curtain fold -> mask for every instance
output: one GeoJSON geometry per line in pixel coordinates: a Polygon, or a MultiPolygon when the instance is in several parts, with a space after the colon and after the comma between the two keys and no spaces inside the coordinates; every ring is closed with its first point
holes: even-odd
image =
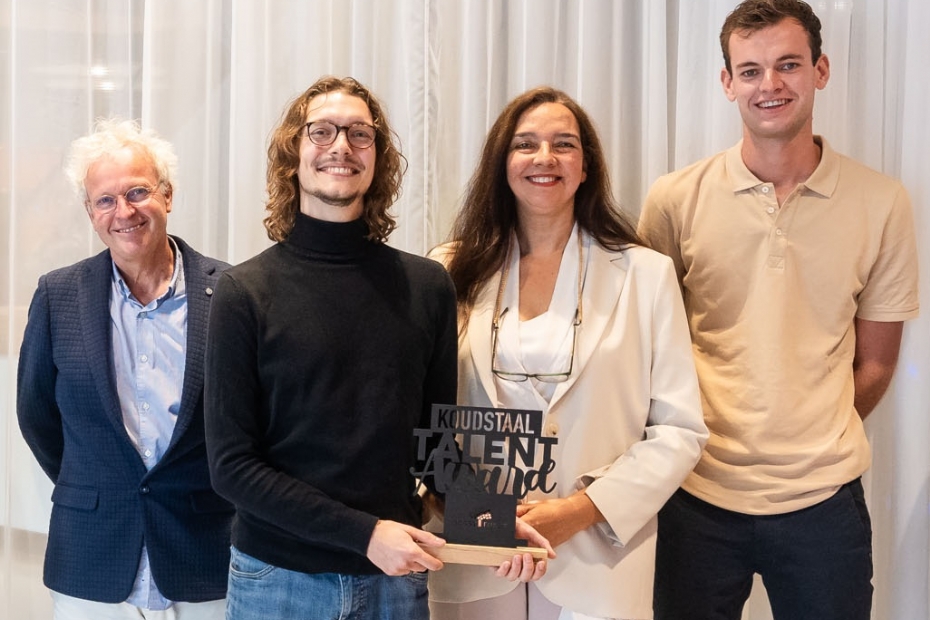
{"type": "MultiPolygon", "coordinates": [[[[203,0],[0,0],[0,293],[0,618],[47,618],[49,602],[39,578],[52,489],[22,441],[15,420],[16,361],[31,297],[39,275],[102,250],[61,169],[70,141],[87,132],[94,117],[115,115],[137,118],[174,143],[180,159],[179,184],[168,228],[204,252],[237,264],[271,245],[262,226],[267,141],[286,104],[323,74],[352,75],[371,88],[384,104],[408,162],[392,245],[419,254],[445,239],[491,123],[508,100],[529,87],[550,83],[578,99],[595,121],[610,163],[614,193],[633,218],[652,182],[660,175],[730,146],[741,136],[739,113],[721,92],[718,32],[734,0],[203,0]]],[[[831,81],[816,97],[815,127],[836,149],[902,180],[912,197],[921,259],[923,316],[907,324],[897,375],[885,399],[865,423],[873,446],[873,466],[865,480],[874,529],[875,587],[874,619],[930,619],[930,456],[924,446],[930,433],[930,257],[923,248],[930,246],[930,127],[925,118],[930,41],[923,31],[930,20],[930,5],[923,0],[809,0],[823,22],[824,51],[830,59],[831,81]]],[[[744,612],[744,620],[772,618],[759,585],[744,612]]]]}

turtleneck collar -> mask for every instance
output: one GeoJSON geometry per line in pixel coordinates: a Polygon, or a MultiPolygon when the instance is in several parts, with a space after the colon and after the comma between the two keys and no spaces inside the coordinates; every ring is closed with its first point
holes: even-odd
{"type": "Polygon", "coordinates": [[[366,223],[361,219],[345,222],[333,222],[317,219],[298,212],[294,228],[284,244],[303,254],[320,256],[331,259],[346,259],[362,257],[374,247],[375,243],[365,238],[369,231],[366,223]]]}

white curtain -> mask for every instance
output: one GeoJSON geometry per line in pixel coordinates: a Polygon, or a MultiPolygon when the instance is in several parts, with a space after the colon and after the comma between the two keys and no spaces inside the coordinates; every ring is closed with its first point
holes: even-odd
{"type": "MultiPolygon", "coordinates": [[[[87,132],[94,117],[116,115],[141,119],[175,144],[181,161],[180,182],[168,227],[204,252],[237,263],[269,245],[262,226],[266,140],[288,101],[323,74],[354,75],[382,98],[408,161],[403,195],[395,210],[401,222],[390,243],[419,254],[445,237],[488,128],[509,98],[532,86],[551,83],[577,98],[596,121],[610,162],[615,194],[633,216],[655,177],[733,144],[741,132],[738,111],[722,96],[718,29],[737,0],[198,0],[0,0],[0,307],[0,618],[46,618],[49,604],[39,576],[52,489],[21,440],[15,418],[16,362],[29,302],[39,275],[102,249],[61,171],[69,141],[87,132]]],[[[930,619],[930,370],[930,255],[924,249],[930,241],[930,125],[927,121],[930,6],[925,0],[812,0],[824,24],[824,49],[831,61],[831,83],[817,95],[815,126],[837,149],[904,181],[914,202],[921,259],[923,316],[907,325],[897,376],[887,396],[866,423],[874,448],[874,465],[865,480],[873,520],[876,593],[873,618],[885,620],[930,619]]],[[[758,586],[743,618],[764,620],[772,616],[758,586]]]]}

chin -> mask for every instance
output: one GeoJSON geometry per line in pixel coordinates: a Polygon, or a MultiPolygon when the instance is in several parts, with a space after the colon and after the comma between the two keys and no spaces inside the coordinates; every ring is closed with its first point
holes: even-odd
{"type": "Polygon", "coordinates": [[[313,195],[322,202],[330,206],[343,208],[345,207],[349,207],[361,200],[361,194],[354,192],[342,194],[338,193],[330,193],[320,192],[313,195]]]}

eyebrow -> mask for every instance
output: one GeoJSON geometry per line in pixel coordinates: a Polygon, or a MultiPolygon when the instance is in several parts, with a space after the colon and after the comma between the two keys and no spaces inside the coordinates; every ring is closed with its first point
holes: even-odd
{"type": "MultiPolygon", "coordinates": [[[[805,60],[804,56],[801,54],[791,53],[793,54],[786,54],[776,59],[776,64],[791,60],[805,60]]],[[[735,68],[744,68],[761,66],[761,63],[754,61],[747,61],[745,62],[734,65],[735,68]]]]}
{"type": "MultiPolygon", "coordinates": [[[[370,121],[360,118],[354,118],[356,119],[350,120],[346,126],[349,126],[357,124],[361,124],[368,125],[374,127],[374,122],[370,121]]],[[[306,123],[307,124],[319,122],[327,122],[338,126],[342,126],[341,123],[335,121],[329,118],[318,118],[316,119],[307,120],[306,123]]]]}
{"type": "MultiPolygon", "coordinates": [[[[580,135],[574,133],[566,132],[554,134],[554,137],[559,138],[574,138],[580,140],[580,135]]],[[[521,132],[519,133],[515,133],[513,137],[514,139],[518,138],[527,137],[535,137],[539,135],[537,132],[521,132]]]]}

